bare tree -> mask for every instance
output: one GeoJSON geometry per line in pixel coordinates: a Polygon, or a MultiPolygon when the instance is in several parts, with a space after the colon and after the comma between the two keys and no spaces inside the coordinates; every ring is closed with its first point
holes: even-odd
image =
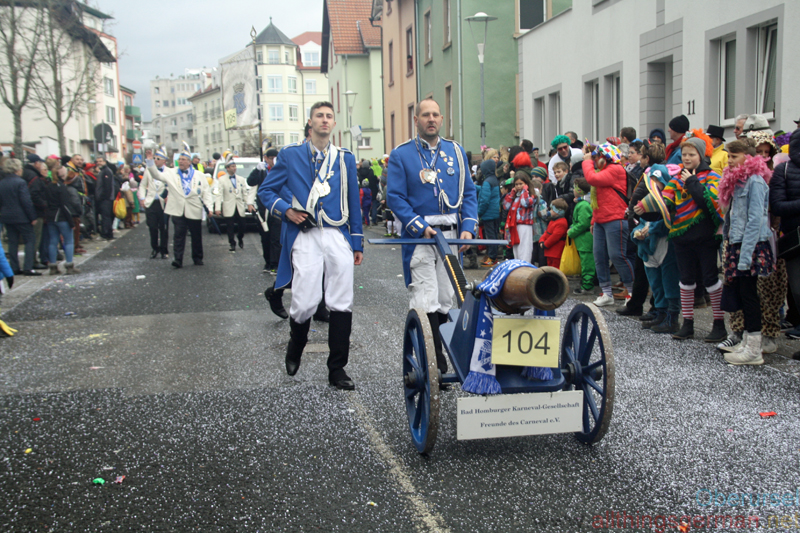
{"type": "Polygon", "coordinates": [[[34,72],[36,78],[32,106],[41,110],[56,129],[60,153],[67,154],[66,139],[64,130],[67,123],[78,114],[86,112],[87,102],[97,94],[99,59],[115,60],[98,36],[83,26],[80,17],[80,6],[72,0],[40,0],[43,10],[43,15],[41,52],[37,59],[37,66],[34,72]]]}
{"type": "Polygon", "coordinates": [[[9,109],[12,115],[14,128],[14,151],[17,157],[22,157],[22,110],[28,105],[34,86],[34,68],[40,47],[43,13],[36,2],[1,1],[0,6],[0,46],[3,50],[0,54],[0,96],[4,105],[9,109]]]}

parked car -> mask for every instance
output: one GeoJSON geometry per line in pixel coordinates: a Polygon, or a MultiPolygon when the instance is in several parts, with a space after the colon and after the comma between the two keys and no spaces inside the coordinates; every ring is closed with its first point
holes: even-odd
{"type": "MultiPolygon", "coordinates": [[[[236,175],[245,180],[256,167],[260,160],[254,157],[235,157],[234,160],[237,166],[236,175]]],[[[247,213],[245,220],[245,227],[246,231],[251,230],[258,231],[259,220],[255,213],[247,213]]],[[[224,161],[218,161],[213,171],[212,176],[214,182],[212,185],[212,193],[216,185],[217,178],[222,174],[226,173],[224,161]]],[[[222,232],[226,232],[225,218],[214,216],[214,219],[222,232]]],[[[207,228],[210,233],[216,233],[213,227],[211,220],[207,218],[207,228]]]]}

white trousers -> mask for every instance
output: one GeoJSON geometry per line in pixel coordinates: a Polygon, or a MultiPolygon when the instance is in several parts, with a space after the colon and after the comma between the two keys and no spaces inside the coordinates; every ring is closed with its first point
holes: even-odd
{"type": "MultiPolygon", "coordinates": [[[[532,225],[523,224],[519,224],[516,226],[520,242],[518,245],[513,245],[513,250],[514,258],[523,260],[529,262],[531,262],[534,243],[533,244],[532,225]]],[[[538,242],[534,244],[538,247],[538,242]]]]}
{"type": "Polygon", "coordinates": [[[323,281],[323,272],[326,306],[333,311],[352,312],[354,269],[354,255],[351,247],[340,230],[336,228],[315,228],[305,232],[299,233],[292,246],[291,259],[293,269],[292,290],[292,298],[289,314],[295,322],[302,323],[308,320],[313,315],[322,299],[323,281]]]}
{"type": "MultiPolygon", "coordinates": [[[[412,281],[408,287],[411,296],[410,301],[410,309],[421,308],[428,313],[438,312],[447,313],[454,307],[455,294],[446,271],[444,261],[440,258],[432,245],[417,245],[414,250],[410,263],[411,277],[412,281]]],[[[444,231],[444,236],[449,239],[456,237],[456,231],[444,231]]],[[[458,255],[457,247],[451,246],[451,253],[458,255]]]]}

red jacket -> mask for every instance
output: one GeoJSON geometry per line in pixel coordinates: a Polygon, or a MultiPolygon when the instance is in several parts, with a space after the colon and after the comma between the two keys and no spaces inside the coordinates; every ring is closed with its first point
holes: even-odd
{"type": "Polygon", "coordinates": [[[584,175],[590,185],[596,188],[598,208],[593,211],[592,222],[602,224],[607,222],[625,219],[625,212],[627,208],[627,203],[621,195],[627,195],[627,175],[625,169],[619,164],[609,164],[600,172],[596,171],[592,160],[583,160],[582,167],[584,175]]]}
{"type": "Polygon", "coordinates": [[[556,219],[551,220],[548,224],[546,232],[540,238],[539,242],[543,243],[545,248],[544,257],[554,257],[561,258],[568,229],[568,223],[565,217],[556,219]]]}

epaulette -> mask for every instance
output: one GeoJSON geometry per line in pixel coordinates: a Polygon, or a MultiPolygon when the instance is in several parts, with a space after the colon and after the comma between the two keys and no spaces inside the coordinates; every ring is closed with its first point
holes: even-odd
{"type": "Polygon", "coordinates": [[[352,154],[352,151],[344,147],[337,147],[339,151],[352,154]]]}
{"type": "Polygon", "coordinates": [[[407,144],[413,141],[415,139],[411,138],[404,142],[399,144],[400,145],[395,146],[394,150],[395,149],[398,148],[407,144]]]}
{"type": "Polygon", "coordinates": [[[291,143],[286,145],[282,147],[280,151],[282,151],[288,148],[300,146],[305,143],[299,142],[295,142],[297,143],[291,143]]]}

